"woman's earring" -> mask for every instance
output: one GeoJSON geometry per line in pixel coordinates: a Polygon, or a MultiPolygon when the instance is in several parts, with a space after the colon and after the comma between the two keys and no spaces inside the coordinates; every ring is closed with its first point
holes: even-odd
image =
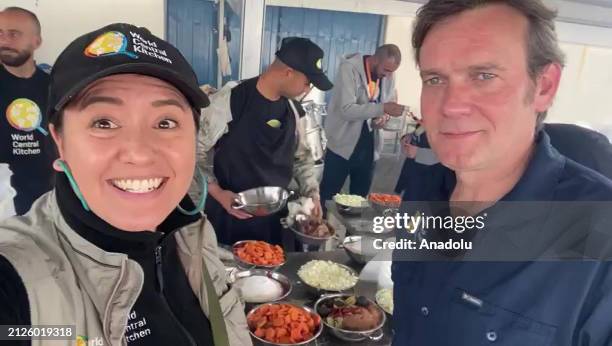
{"type": "Polygon", "coordinates": [[[207,188],[208,182],[200,168],[197,165],[196,168],[199,180],[201,195],[197,205],[195,209],[191,211],[188,211],[182,208],[180,204],[176,207],[181,213],[189,216],[198,214],[204,209],[207,196],[207,188]]]}
{"type": "Polygon", "coordinates": [[[56,159],[54,163],[54,167],[59,167],[66,175],[69,181],[71,187],[73,191],[77,197],[80,201],[83,207],[87,211],[91,211],[83,196],[72,174],[65,161],[60,159],[56,159]]]}

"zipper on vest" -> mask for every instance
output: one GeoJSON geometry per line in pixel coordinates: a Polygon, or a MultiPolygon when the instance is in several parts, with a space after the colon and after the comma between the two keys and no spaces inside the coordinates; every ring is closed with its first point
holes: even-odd
{"type": "Polygon", "coordinates": [[[170,313],[170,317],[184,334],[189,341],[190,345],[197,346],[197,344],[191,335],[181,323],[173,312],[166,299],[163,292],[164,286],[163,282],[162,251],[162,245],[158,245],[154,250],[155,254],[155,258],[157,278],[159,288],[160,298],[166,307],[168,312],[170,313]]]}
{"type": "Polygon", "coordinates": [[[164,285],[163,281],[162,252],[162,246],[160,245],[155,248],[155,258],[157,279],[159,291],[161,293],[163,293],[164,285]]]}

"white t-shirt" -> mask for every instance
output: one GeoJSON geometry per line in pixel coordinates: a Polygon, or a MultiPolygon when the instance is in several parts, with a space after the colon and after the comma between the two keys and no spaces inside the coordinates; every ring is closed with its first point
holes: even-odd
{"type": "Polygon", "coordinates": [[[16,192],[11,185],[11,180],[12,172],[9,167],[8,163],[0,163],[0,221],[8,217],[15,215],[14,199],[16,192]]]}

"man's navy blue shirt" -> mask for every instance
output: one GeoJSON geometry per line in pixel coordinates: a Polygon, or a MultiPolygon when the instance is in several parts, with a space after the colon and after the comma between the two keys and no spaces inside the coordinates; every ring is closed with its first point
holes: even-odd
{"type": "MultiPolygon", "coordinates": [[[[395,332],[394,345],[437,346],[511,345],[530,346],[612,346],[612,262],[604,260],[491,261],[400,261],[396,249],[392,268],[395,302],[393,322],[395,332]]],[[[612,200],[612,182],[602,175],[567,158],[551,146],[548,135],[542,131],[537,138],[534,153],[525,172],[512,191],[502,198],[501,202],[532,201],[593,201],[603,203],[612,200]]],[[[608,215],[595,212],[574,225],[572,219],[555,214],[548,217],[562,220],[553,226],[536,227],[532,235],[534,243],[541,234],[558,232],[558,238],[563,239],[566,229],[577,225],[586,239],[583,243],[567,245],[570,252],[585,250],[585,243],[595,243],[600,249],[609,250],[611,229],[605,226],[612,217],[612,209],[608,215]]],[[[455,181],[451,181],[435,195],[430,200],[448,200],[455,181]]],[[[598,258],[599,254],[583,253],[584,257],[598,258]]],[[[529,217],[538,215],[526,215],[521,221],[529,221],[529,217]]],[[[527,237],[521,241],[528,242],[533,240],[527,237]]]]}

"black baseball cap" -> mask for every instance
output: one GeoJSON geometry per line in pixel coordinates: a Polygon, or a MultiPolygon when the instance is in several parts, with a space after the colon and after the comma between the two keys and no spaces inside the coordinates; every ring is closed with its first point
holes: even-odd
{"type": "Polygon", "coordinates": [[[148,29],[124,23],[114,23],[77,38],[64,49],[56,61],[51,71],[48,104],[48,116],[51,117],[65,106],[70,100],[87,86],[98,79],[112,75],[130,73],[146,75],[161,79],[176,87],[186,98],[194,109],[204,108],[210,104],[208,98],[199,87],[196,76],[191,66],[182,55],[174,46],[150,33],[148,29]]]}
{"type": "Polygon", "coordinates": [[[276,53],[276,57],[286,65],[304,74],[314,86],[321,90],[326,91],[331,89],[333,85],[324,73],[322,69],[322,60],[324,56],[324,52],[320,47],[310,40],[306,38],[296,37],[287,37],[282,40],[281,47],[276,53]]]}

